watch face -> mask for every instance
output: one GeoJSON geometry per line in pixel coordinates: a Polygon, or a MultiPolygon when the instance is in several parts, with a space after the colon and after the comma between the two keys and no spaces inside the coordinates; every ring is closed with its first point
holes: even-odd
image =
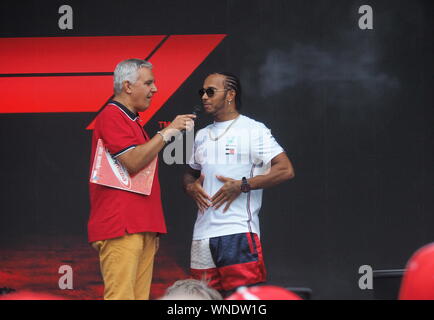
{"type": "Polygon", "coordinates": [[[241,186],[241,191],[244,192],[248,192],[250,191],[250,187],[248,183],[247,182],[246,180],[244,183],[244,180],[241,186]]]}

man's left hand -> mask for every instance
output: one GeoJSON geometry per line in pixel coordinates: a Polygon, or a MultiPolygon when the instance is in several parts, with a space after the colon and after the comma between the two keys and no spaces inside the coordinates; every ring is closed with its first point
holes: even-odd
{"type": "Polygon", "coordinates": [[[217,209],[225,203],[227,202],[223,212],[227,211],[233,201],[240,195],[241,191],[241,187],[242,181],[229,178],[221,176],[216,176],[218,180],[224,183],[224,184],[214,195],[211,199],[213,208],[217,209]]]}

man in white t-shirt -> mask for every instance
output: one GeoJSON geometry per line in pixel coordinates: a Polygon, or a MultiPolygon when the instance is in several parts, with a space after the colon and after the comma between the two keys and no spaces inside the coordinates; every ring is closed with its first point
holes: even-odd
{"type": "Polygon", "coordinates": [[[211,286],[222,292],[228,292],[240,286],[251,285],[264,282],[266,274],[259,237],[260,233],[258,216],[262,201],[262,189],[276,185],[294,177],[294,171],[291,163],[281,146],[275,140],[265,125],[239,113],[241,105],[241,84],[237,77],[229,73],[213,73],[206,78],[199,92],[205,112],[213,116],[215,122],[198,131],[195,140],[193,153],[190,166],[184,176],[184,189],[195,201],[198,207],[198,214],[194,229],[191,253],[191,274],[196,279],[206,278],[211,286]]]}

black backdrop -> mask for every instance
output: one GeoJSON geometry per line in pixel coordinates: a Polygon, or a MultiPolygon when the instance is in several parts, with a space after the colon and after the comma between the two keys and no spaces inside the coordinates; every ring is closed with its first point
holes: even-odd
{"type": "MultiPolygon", "coordinates": [[[[190,112],[204,77],[213,70],[228,70],[239,75],[244,86],[244,113],[266,124],[287,152],[296,170],[296,179],[265,192],[261,215],[262,239],[270,283],[286,286],[306,286],[312,288],[316,298],[372,298],[372,292],[358,289],[358,267],[367,263],[375,269],[403,268],[410,255],[419,247],[433,240],[434,221],[433,190],[433,111],[432,6],[430,1],[277,1],[141,1],[37,1],[3,2],[0,6],[0,37],[202,34],[228,34],[223,41],[183,84],[145,127],[152,136],[157,129],[157,122],[171,120],[176,114],[190,112]],[[70,4],[74,11],[74,30],[59,31],[57,9],[63,4],[70,4]],[[358,8],[366,3],[374,9],[374,30],[360,30],[358,8]]],[[[0,240],[3,247],[20,241],[31,235],[48,235],[60,238],[69,235],[81,235],[85,243],[89,203],[87,186],[91,132],[84,129],[94,117],[95,113],[57,113],[15,114],[0,114],[1,172],[1,197],[0,240]]],[[[187,269],[192,228],[195,217],[194,205],[180,190],[183,165],[166,165],[160,162],[160,181],[169,234],[163,240],[163,245],[176,247],[178,263],[187,269]]],[[[211,120],[203,117],[198,124],[199,128],[211,120]]]]}

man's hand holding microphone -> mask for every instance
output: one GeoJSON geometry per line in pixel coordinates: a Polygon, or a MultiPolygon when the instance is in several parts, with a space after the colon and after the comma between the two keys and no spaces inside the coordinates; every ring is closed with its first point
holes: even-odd
{"type": "Polygon", "coordinates": [[[171,124],[162,130],[157,132],[157,133],[161,135],[165,143],[168,143],[174,137],[178,136],[178,135],[183,133],[183,132],[192,130],[194,127],[194,121],[198,115],[194,114],[186,114],[184,115],[178,115],[171,123],[171,124]]]}

